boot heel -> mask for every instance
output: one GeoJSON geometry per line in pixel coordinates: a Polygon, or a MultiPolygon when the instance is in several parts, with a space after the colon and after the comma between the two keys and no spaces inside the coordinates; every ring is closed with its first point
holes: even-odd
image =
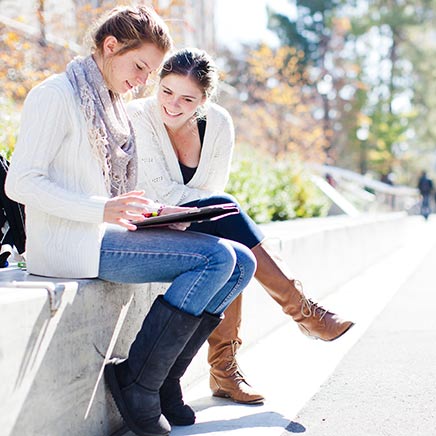
{"type": "Polygon", "coordinates": [[[231,398],[229,394],[224,391],[220,390],[216,390],[218,391],[215,391],[211,394],[215,397],[226,398],[231,398]]]}
{"type": "Polygon", "coordinates": [[[319,339],[319,337],[312,335],[309,330],[302,325],[300,324],[298,324],[298,329],[299,327],[300,332],[310,339],[315,340],[319,339]]]}
{"type": "Polygon", "coordinates": [[[104,373],[105,379],[107,383],[112,397],[119,412],[125,423],[134,433],[143,435],[144,433],[141,429],[136,426],[136,424],[129,414],[128,409],[123,400],[121,390],[118,381],[116,377],[115,368],[115,364],[109,362],[104,369],[104,373]]]}

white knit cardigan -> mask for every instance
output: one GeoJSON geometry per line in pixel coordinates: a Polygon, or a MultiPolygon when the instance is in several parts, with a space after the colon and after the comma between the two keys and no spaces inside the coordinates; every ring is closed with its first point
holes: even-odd
{"type": "Polygon", "coordinates": [[[185,186],[178,160],[160,115],[157,98],[153,97],[144,99],[134,100],[127,104],[127,110],[135,131],[138,154],[138,188],[146,191],[145,196],[165,204],[177,205],[223,192],[228,180],[234,144],[234,129],[232,119],[226,110],[218,105],[210,103],[206,108],[207,124],[199,164],[193,178],[185,186]]]}
{"type": "Polygon", "coordinates": [[[88,139],[86,122],[65,73],[49,78],[33,89],[27,96],[22,113],[19,135],[9,168],[5,188],[9,197],[25,205],[27,242],[27,269],[30,273],[47,276],[73,278],[89,278],[98,276],[101,242],[105,227],[103,223],[104,206],[108,199],[101,167],[93,153],[88,139]]]}

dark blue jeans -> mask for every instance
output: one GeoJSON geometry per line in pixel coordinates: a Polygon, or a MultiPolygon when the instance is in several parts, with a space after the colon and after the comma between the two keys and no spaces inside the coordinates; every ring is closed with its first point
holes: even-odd
{"type": "Polygon", "coordinates": [[[423,194],[422,196],[421,211],[421,215],[422,215],[427,219],[431,212],[430,203],[430,194],[423,194]]]}
{"type": "Polygon", "coordinates": [[[200,207],[204,206],[227,203],[234,203],[240,208],[240,213],[219,219],[215,221],[211,221],[199,223],[192,223],[188,230],[192,231],[204,233],[238,242],[251,249],[260,243],[264,239],[264,235],[257,224],[243,211],[235,198],[227,193],[197,200],[181,205],[182,206],[200,207]]]}

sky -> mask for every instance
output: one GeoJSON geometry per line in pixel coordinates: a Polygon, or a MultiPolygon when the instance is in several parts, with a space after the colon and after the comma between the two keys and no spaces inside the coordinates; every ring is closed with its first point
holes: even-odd
{"type": "Polygon", "coordinates": [[[267,23],[266,6],[268,5],[274,10],[291,16],[295,12],[292,0],[216,0],[216,19],[215,23],[216,27],[217,38],[219,42],[232,48],[237,49],[241,43],[260,42],[266,42],[270,44],[277,44],[277,39],[273,33],[267,29],[267,23]]]}

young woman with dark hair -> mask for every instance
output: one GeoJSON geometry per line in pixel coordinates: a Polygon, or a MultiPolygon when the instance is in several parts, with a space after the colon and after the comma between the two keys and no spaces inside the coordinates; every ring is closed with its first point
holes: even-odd
{"type": "MultiPolygon", "coordinates": [[[[211,102],[218,83],[218,73],[216,65],[205,51],[193,48],[185,48],[174,53],[165,62],[160,74],[160,81],[156,96],[132,101],[127,106],[137,136],[139,160],[138,187],[145,190],[148,196],[161,202],[192,207],[230,202],[237,203],[236,199],[223,192],[228,179],[234,144],[234,130],[231,117],[224,108],[211,102]]],[[[190,230],[217,236],[240,242],[250,249],[257,261],[256,277],[268,293],[297,324],[302,332],[311,337],[331,341],[345,333],[353,325],[304,296],[300,282],[288,272],[286,265],[265,247],[263,232],[242,209],[239,214],[227,217],[211,223],[198,223],[191,225],[190,230]]],[[[209,338],[210,386],[214,396],[229,397],[237,402],[251,404],[262,402],[265,398],[250,386],[238,368],[235,355],[242,342],[239,333],[241,321],[241,308],[242,294],[225,311],[225,319],[209,338]]],[[[171,394],[166,391],[161,391],[161,398],[171,394]]]]}

